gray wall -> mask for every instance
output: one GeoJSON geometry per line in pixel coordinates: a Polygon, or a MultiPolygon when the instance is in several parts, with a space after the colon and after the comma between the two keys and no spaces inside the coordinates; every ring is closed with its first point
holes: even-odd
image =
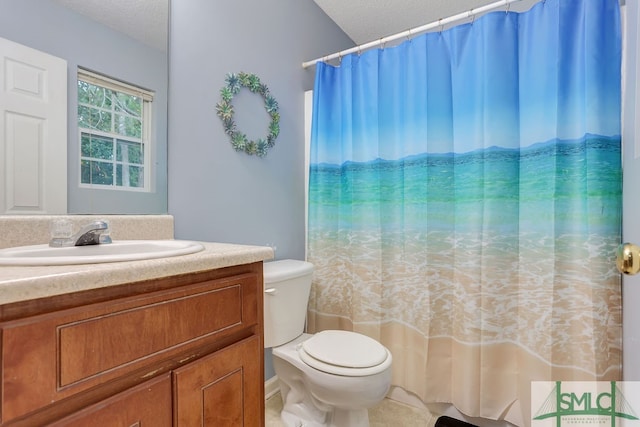
{"type": "MultiPolygon", "coordinates": [[[[277,246],[276,258],[304,259],[304,122],[303,113],[304,91],[313,89],[314,69],[302,69],[301,62],[354,46],[352,41],[332,22],[312,0],[174,0],[171,5],[169,90],[169,211],[175,218],[176,238],[245,244],[277,246]],[[263,159],[234,151],[214,110],[227,73],[242,71],[256,74],[279,103],[281,132],[274,146],[263,159]]],[[[252,139],[266,136],[268,122],[261,98],[244,89],[234,100],[237,126],[252,139]]],[[[266,378],[274,375],[267,351],[266,378]]]]}
{"type": "Polygon", "coordinates": [[[168,78],[167,73],[167,53],[151,48],[109,28],[61,6],[50,0],[0,0],[0,36],[13,41],[67,60],[68,95],[68,213],[167,213],[166,153],[167,95],[168,78]],[[79,139],[77,121],[77,70],[79,66],[155,91],[154,108],[156,143],[154,148],[156,168],[155,185],[156,191],[149,193],[84,189],[79,188],[79,139]]]}

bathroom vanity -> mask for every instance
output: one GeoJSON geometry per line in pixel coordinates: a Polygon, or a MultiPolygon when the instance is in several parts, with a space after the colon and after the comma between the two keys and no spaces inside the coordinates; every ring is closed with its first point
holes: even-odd
{"type": "Polygon", "coordinates": [[[0,267],[0,325],[2,362],[0,374],[0,426],[196,426],[264,426],[263,295],[262,261],[273,256],[271,249],[251,246],[205,243],[203,252],[169,258],[141,261],[46,267],[0,267]]]}

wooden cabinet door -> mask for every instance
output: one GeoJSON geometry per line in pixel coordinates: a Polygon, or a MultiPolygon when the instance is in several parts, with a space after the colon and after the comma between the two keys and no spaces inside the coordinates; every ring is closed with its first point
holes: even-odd
{"type": "Polygon", "coordinates": [[[5,423],[65,399],[125,377],[138,370],[145,369],[149,375],[154,375],[160,365],[182,364],[182,355],[253,327],[261,322],[261,282],[257,274],[249,273],[200,282],[141,295],[137,295],[0,323],[0,421],[5,423]]]}
{"type": "Polygon", "coordinates": [[[172,406],[171,377],[168,373],[148,381],[75,413],[59,421],[49,424],[50,427],[82,427],[89,426],[112,427],[172,427],[172,406]]]}
{"type": "Polygon", "coordinates": [[[264,422],[263,377],[262,371],[263,357],[263,350],[258,336],[253,336],[180,368],[174,371],[174,414],[176,426],[181,427],[203,426],[220,427],[262,427],[264,422]]]}

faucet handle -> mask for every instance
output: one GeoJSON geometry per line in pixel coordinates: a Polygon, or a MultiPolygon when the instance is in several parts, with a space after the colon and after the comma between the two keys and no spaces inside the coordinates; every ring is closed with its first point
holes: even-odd
{"type": "Polygon", "coordinates": [[[108,221],[102,220],[107,226],[106,230],[103,231],[99,236],[99,243],[102,244],[107,244],[112,243],[112,239],[110,236],[111,229],[108,221]]]}
{"type": "Polygon", "coordinates": [[[66,242],[70,240],[73,234],[73,229],[71,221],[67,219],[55,219],[51,221],[49,226],[50,236],[50,245],[57,246],[62,246],[66,242]]]}

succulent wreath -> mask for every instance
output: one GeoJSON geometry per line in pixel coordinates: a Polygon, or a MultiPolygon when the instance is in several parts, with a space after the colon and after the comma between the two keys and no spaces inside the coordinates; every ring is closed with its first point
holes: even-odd
{"type": "Polygon", "coordinates": [[[265,157],[269,148],[274,147],[275,141],[280,132],[279,123],[280,116],[278,110],[278,103],[270,93],[268,88],[260,80],[255,74],[240,72],[236,74],[232,73],[227,74],[225,81],[226,85],[220,91],[221,98],[220,102],[216,104],[217,115],[221,118],[224,127],[225,133],[229,135],[233,148],[237,151],[243,151],[250,155],[256,154],[259,157],[265,157]],[[234,119],[234,108],[232,102],[234,96],[239,93],[242,87],[248,88],[251,92],[261,95],[264,101],[265,108],[271,119],[268,129],[268,134],[266,138],[261,138],[255,141],[249,140],[245,134],[237,129],[234,119]]]}

